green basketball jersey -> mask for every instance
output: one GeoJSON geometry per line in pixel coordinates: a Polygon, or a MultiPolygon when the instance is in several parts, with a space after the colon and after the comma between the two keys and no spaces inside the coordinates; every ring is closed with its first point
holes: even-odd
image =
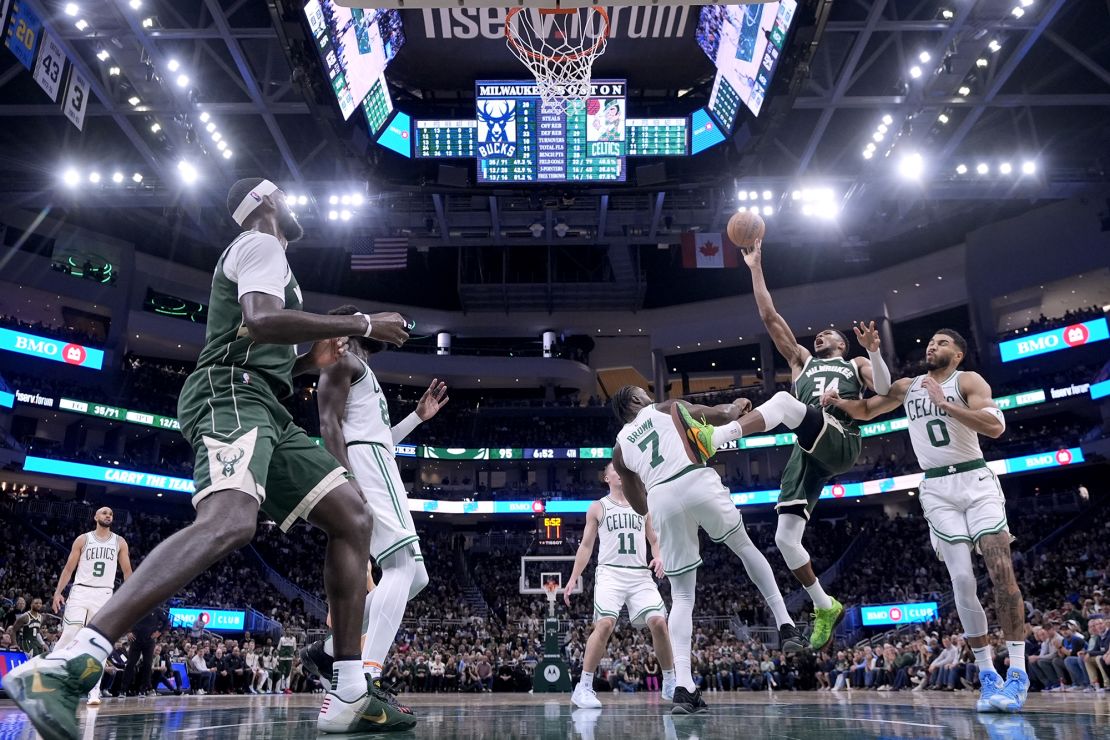
{"type": "MultiPolygon", "coordinates": [[[[205,343],[197,363],[198,370],[210,367],[233,368],[238,380],[240,372],[263,379],[280,399],[292,393],[292,368],[296,358],[296,347],[283,344],[257,344],[251,338],[245,325],[239,300],[238,285],[226,276],[224,266],[230,252],[242,240],[252,238],[275,239],[271,236],[249,231],[239,235],[224,252],[218,262],[214,273],[208,309],[205,343]]],[[[303,304],[299,285],[286,263],[285,270],[287,280],[284,287],[284,309],[300,310],[303,304]]]]}
{"type": "MultiPolygon", "coordinates": [[[[803,367],[802,371],[794,382],[794,393],[799,400],[811,406],[820,406],[821,397],[827,389],[836,389],[842,399],[859,399],[863,392],[863,383],[855,363],[847,359],[839,357],[824,359],[812,355],[803,367]]],[[[840,422],[846,430],[854,430],[858,428],[858,422],[836,407],[829,407],[826,411],[840,422]]]]}
{"type": "Polygon", "coordinates": [[[41,636],[41,617],[29,612],[29,621],[21,627],[17,635],[17,641],[18,645],[22,651],[30,656],[33,656],[45,652],[45,645],[41,636]]]}

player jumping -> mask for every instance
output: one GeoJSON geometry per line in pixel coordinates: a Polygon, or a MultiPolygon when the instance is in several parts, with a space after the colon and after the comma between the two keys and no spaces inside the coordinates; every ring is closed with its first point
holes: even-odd
{"type": "Polygon", "coordinates": [[[1025,615],[1024,602],[1013,570],[1004,496],[997,478],[983,458],[978,439],[979,433],[997,439],[1005,430],[1005,418],[992,399],[990,386],[980,374],[957,369],[967,353],[967,342],[955,330],[941,329],[934,334],[926,348],[926,375],[896,380],[887,396],[856,400],[840,398],[834,388],[825,389],[823,402],[863,421],[904,405],[911,443],[924,474],[919,497],[934,548],[950,573],[957,610],[978,667],[982,689],[976,708],[981,712],[997,711],[1018,712],[1023,708],[1029,686],[1026,670],[1024,633],[1025,615]],[[1010,664],[1005,684],[994,669],[989,641],[987,617],[978,598],[971,549],[981,552],[994,588],[996,612],[1007,644],[1010,664]]]}
{"type": "Polygon", "coordinates": [[[752,407],[746,399],[713,407],[697,406],[674,400],[655,404],[643,388],[627,385],[615,393],[611,401],[615,415],[624,424],[614,445],[612,463],[621,480],[625,497],[638,515],[649,513],[658,534],[664,571],[671,583],[672,607],[669,622],[677,681],[672,712],[680,715],[708,711],[699,691],[695,687],[691,673],[692,625],[697,569],[702,564],[698,536],[699,526],[713,541],[726,544],[742,561],[748,577],[753,581],[775,616],[783,650],[795,653],[805,648],[805,640],[790,618],[769,563],[748,536],[741,517],[717,472],[696,460],[678,426],[681,413],[693,414],[718,425],[734,422],[752,407]]]}
{"type": "Polygon", "coordinates": [[[594,592],[594,626],[586,645],[581,678],[572,695],[572,703],[581,708],[597,708],[602,706],[593,688],[594,673],[605,651],[621,609],[627,605],[630,623],[637,628],[647,625],[651,635],[656,655],[663,670],[662,698],[673,701],[676,684],[673,654],[667,627],[665,606],[652,575],[663,578],[663,563],[659,556],[658,538],[651,524],[651,515],[643,516],[633,511],[624,496],[620,477],[611,463],[605,467],[604,479],[609,488],[609,495],[591,504],[587,511],[585,528],[564,596],[565,606],[570,607],[571,591],[588,564],[596,541],[600,540],[594,592]],[[645,560],[646,546],[651,548],[650,564],[645,560]]]}

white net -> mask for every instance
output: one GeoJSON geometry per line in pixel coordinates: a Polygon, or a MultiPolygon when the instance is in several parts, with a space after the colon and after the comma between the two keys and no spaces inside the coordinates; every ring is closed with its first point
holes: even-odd
{"type": "Polygon", "coordinates": [[[589,7],[580,9],[561,9],[513,8],[506,17],[506,37],[508,46],[535,77],[541,97],[543,112],[565,112],[571,105],[585,100],[590,95],[592,66],[596,58],[604,52],[609,31],[609,18],[605,9],[598,7],[589,7]]]}

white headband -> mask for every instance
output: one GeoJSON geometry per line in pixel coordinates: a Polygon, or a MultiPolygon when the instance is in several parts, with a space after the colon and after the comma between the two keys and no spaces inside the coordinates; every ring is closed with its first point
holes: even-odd
{"type": "Polygon", "coordinates": [[[232,215],[233,219],[239,226],[243,226],[245,220],[262,202],[263,197],[270,195],[279,189],[277,185],[268,180],[264,180],[247,193],[247,194],[238,205],[232,215]]]}

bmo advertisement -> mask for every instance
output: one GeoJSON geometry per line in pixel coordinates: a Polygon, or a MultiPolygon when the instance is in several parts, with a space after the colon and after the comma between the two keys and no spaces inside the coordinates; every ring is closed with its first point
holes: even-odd
{"type": "Polygon", "coordinates": [[[102,350],[68,342],[47,338],[12,330],[0,328],[0,349],[95,370],[102,370],[104,355],[102,350]]]}
{"type": "Polygon", "coordinates": [[[1019,338],[999,343],[1002,362],[1010,362],[1053,352],[1075,348],[1110,339],[1107,319],[1103,317],[1098,319],[1050,331],[1023,336],[1019,338]]]}
{"type": "Polygon", "coordinates": [[[916,623],[927,623],[939,619],[937,602],[924,602],[922,603],[911,603],[865,606],[860,607],[862,626],[883,626],[916,623]]]}
{"type": "Polygon", "coordinates": [[[202,628],[214,631],[221,631],[240,632],[245,630],[246,615],[244,611],[236,610],[226,610],[199,608],[175,608],[169,609],[170,623],[171,629],[183,628],[188,629],[192,628],[199,618],[202,628]]]}

